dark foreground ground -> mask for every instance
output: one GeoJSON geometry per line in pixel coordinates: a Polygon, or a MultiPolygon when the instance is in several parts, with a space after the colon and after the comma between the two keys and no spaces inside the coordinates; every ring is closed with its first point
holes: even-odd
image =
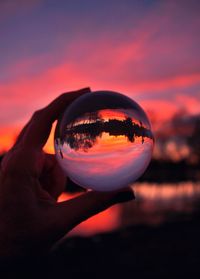
{"type": "MultiPolygon", "coordinates": [[[[168,278],[200,278],[200,217],[198,213],[192,220],[185,220],[168,223],[158,227],[144,226],[129,227],[112,233],[97,235],[91,238],[74,237],[67,239],[65,243],[49,258],[41,259],[38,264],[35,258],[31,264],[25,263],[17,268],[23,268],[23,274],[28,278],[141,278],[157,278],[161,279],[168,278]]],[[[2,271],[0,278],[16,278],[22,278],[20,274],[14,268],[9,269],[9,274],[2,271]]]]}

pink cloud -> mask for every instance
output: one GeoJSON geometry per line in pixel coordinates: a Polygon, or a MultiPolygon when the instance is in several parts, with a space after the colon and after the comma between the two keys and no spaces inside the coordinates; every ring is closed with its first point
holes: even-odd
{"type": "MultiPolygon", "coordinates": [[[[76,33],[71,40],[58,30],[58,35],[55,39],[57,47],[52,53],[48,52],[44,54],[33,54],[28,58],[20,57],[17,62],[8,65],[3,69],[4,73],[8,78],[7,82],[0,81],[0,128],[20,126],[29,118],[33,111],[45,105],[58,95],[63,92],[91,85],[92,90],[107,89],[122,92],[140,101],[145,110],[155,111],[156,117],[165,121],[175,114],[177,110],[183,107],[190,113],[200,113],[200,99],[197,95],[200,87],[200,62],[198,58],[199,51],[197,47],[200,42],[199,36],[200,18],[193,4],[187,4],[187,1],[168,1],[157,4],[154,9],[143,18],[138,18],[136,22],[131,18],[129,28],[116,29],[108,28],[95,33],[88,17],[81,30],[79,22],[75,27],[76,33]],[[55,62],[49,65],[48,61],[54,57],[55,62]]],[[[0,3],[0,15],[11,16],[22,8],[31,10],[43,3],[39,0],[21,1],[4,1],[0,3]]]]}
{"type": "MultiPolygon", "coordinates": [[[[200,112],[200,100],[193,96],[188,96],[178,93],[177,93],[175,98],[177,103],[179,103],[182,108],[185,108],[189,114],[199,114],[200,112]]],[[[200,92],[199,95],[200,97],[200,92]]]]}

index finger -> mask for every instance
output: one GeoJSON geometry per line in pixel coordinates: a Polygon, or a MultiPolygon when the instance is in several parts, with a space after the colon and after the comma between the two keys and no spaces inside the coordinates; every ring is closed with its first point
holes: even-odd
{"type": "Polygon", "coordinates": [[[35,112],[32,117],[28,125],[25,126],[25,131],[23,131],[22,135],[22,139],[19,140],[22,142],[23,146],[30,148],[42,149],[46,142],[49,136],[51,130],[52,124],[55,120],[59,118],[60,114],[63,113],[67,106],[72,103],[75,99],[84,94],[87,93],[91,92],[90,88],[89,87],[87,88],[83,88],[83,89],[71,92],[65,93],[61,95],[44,108],[35,112]]]}

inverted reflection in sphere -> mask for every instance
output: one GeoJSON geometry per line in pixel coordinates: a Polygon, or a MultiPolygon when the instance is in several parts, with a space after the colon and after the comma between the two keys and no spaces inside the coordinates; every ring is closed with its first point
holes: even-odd
{"type": "Polygon", "coordinates": [[[57,158],[61,166],[65,172],[74,182],[83,187],[99,191],[111,191],[125,187],[132,182],[141,176],[147,167],[151,159],[153,146],[153,137],[150,124],[146,115],[140,106],[135,102],[129,98],[121,94],[109,91],[98,91],[91,93],[85,94],[74,101],[66,110],[62,118],[57,124],[55,136],[55,149],[57,158]]]}

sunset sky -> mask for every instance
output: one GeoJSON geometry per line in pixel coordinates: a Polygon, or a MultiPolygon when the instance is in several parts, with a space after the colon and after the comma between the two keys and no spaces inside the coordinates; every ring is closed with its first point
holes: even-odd
{"type": "Polygon", "coordinates": [[[147,0],[94,0],[27,0],[0,0],[0,7],[0,152],[8,148],[20,129],[35,110],[45,105],[54,98],[63,92],[89,86],[94,90],[106,89],[121,92],[131,97],[142,105],[145,110],[161,121],[169,120],[178,110],[185,110],[190,114],[200,114],[200,1],[188,0],[169,0],[165,1],[147,0]]]}

